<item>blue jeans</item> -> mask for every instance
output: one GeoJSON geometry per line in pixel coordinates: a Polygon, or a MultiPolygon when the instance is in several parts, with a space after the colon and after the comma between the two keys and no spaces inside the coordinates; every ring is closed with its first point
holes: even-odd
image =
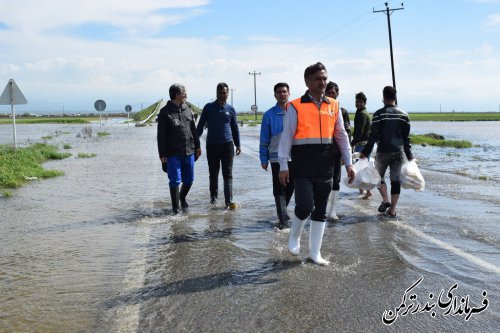
{"type": "Polygon", "coordinates": [[[173,156],[167,157],[167,172],[169,180],[169,187],[175,187],[180,185],[182,179],[182,184],[188,185],[192,184],[194,180],[194,154],[186,156],[173,156]]]}

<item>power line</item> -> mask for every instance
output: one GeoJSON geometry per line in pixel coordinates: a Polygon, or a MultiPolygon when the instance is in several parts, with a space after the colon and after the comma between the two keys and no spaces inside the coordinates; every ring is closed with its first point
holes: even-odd
{"type": "Polygon", "coordinates": [[[326,34],[320,38],[315,40],[308,45],[311,47],[303,48],[297,52],[292,52],[289,56],[284,58],[283,61],[286,61],[304,54],[313,51],[312,47],[319,45],[327,40],[332,41],[341,39],[355,31],[365,26],[375,20],[377,18],[373,18],[364,22],[360,22],[360,24],[355,26],[351,28],[354,24],[361,20],[366,18],[370,12],[368,11],[364,11],[352,19],[339,25],[331,30],[326,34]]]}

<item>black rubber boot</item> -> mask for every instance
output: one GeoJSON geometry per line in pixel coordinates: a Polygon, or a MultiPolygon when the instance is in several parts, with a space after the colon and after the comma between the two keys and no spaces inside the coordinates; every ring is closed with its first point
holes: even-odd
{"type": "Polygon", "coordinates": [[[188,212],[188,208],[189,206],[187,202],[186,201],[186,197],[190,189],[192,184],[186,185],[187,184],[182,184],[180,191],[180,201],[181,207],[183,212],[186,213],[188,212]]]}
{"type": "Polygon", "coordinates": [[[280,196],[275,196],[275,201],[277,214],[279,221],[278,225],[276,226],[280,229],[286,228],[287,222],[287,210],[286,199],[285,195],[278,195],[280,196]]]}
{"type": "Polygon", "coordinates": [[[211,204],[215,205],[217,200],[218,194],[218,187],[217,180],[214,180],[210,178],[210,182],[209,186],[210,190],[210,199],[211,197],[210,204],[211,204]]]}
{"type": "Polygon", "coordinates": [[[230,208],[232,205],[232,179],[230,180],[224,180],[224,188],[225,206],[226,208],[230,208]]]}
{"type": "Polygon", "coordinates": [[[170,193],[171,197],[172,207],[173,214],[177,214],[179,211],[179,201],[180,199],[179,186],[174,186],[176,187],[170,187],[170,193]]]}

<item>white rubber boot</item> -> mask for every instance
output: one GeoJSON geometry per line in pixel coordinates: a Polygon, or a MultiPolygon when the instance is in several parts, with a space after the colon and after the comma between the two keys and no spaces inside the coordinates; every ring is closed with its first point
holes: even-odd
{"type": "Polygon", "coordinates": [[[323,222],[315,221],[311,220],[310,224],[310,228],[309,247],[310,257],[316,264],[323,265],[328,265],[329,262],[322,258],[320,251],[322,244],[322,240],[326,223],[327,222],[323,222]]]}
{"type": "Polygon", "coordinates": [[[295,256],[299,255],[300,249],[300,238],[305,226],[307,219],[301,220],[294,214],[292,218],[292,223],[290,231],[288,246],[289,253],[295,256]]]}
{"type": "Polygon", "coordinates": [[[336,205],[338,200],[339,192],[340,191],[334,191],[332,190],[329,196],[328,203],[327,218],[334,219],[332,220],[337,220],[339,219],[336,213],[336,205]]]}

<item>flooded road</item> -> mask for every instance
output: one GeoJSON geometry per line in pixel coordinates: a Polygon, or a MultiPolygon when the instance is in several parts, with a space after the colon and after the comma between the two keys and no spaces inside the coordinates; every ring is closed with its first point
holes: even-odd
{"type": "MultiPolygon", "coordinates": [[[[458,151],[460,158],[443,148],[415,147],[414,153],[420,161],[426,182],[426,192],[402,191],[397,220],[388,220],[375,213],[381,199],[377,193],[369,200],[360,200],[357,191],[342,187],[339,208],[340,222],[328,223],[321,252],[331,265],[321,268],[308,260],[308,226],[302,237],[302,251],[298,258],[287,254],[288,230],[277,231],[270,172],[262,171],[258,157],[258,127],[242,128],[242,154],[234,159],[234,196],[241,208],[231,211],[209,205],[208,174],[205,151],[196,164],[195,182],[189,195],[190,215],[171,216],[167,176],[161,170],[156,147],[156,127],[130,128],[116,121],[103,126],[110,136],[95,137],[100,125],[92,124],[94,135],[86,139],[77,136],[86,125],[26,125],[18,131],[18,142],[38,141],[52,133],[51,144],[71,144],[72,158],[46,163],[45,167],[65,171],[65,176],[31,183],[13,192],[13,197],[0,199],[0,332],[383,332],[419,331],[438,332],[496,332],[500,321],[500,198],[497,178],[482,181],[474,174],[455,173],[463,164],[473,168],[475,149],[458,151]],[[75,158],[78,152],[98,154],[93,158],[75,158]],[[437,162],[445,156],[451,159],[448,164],[437,162]]],[[[490,131],[488,158],[498,162],[500,143],[490,131]]],[[[434,125],[414,123],[414,133],[436,132],[448,136],[442,130],[428,129],[434,125]]],[[[0,143],[10,143],[12,127],[0,126],[0,143]]]]}

